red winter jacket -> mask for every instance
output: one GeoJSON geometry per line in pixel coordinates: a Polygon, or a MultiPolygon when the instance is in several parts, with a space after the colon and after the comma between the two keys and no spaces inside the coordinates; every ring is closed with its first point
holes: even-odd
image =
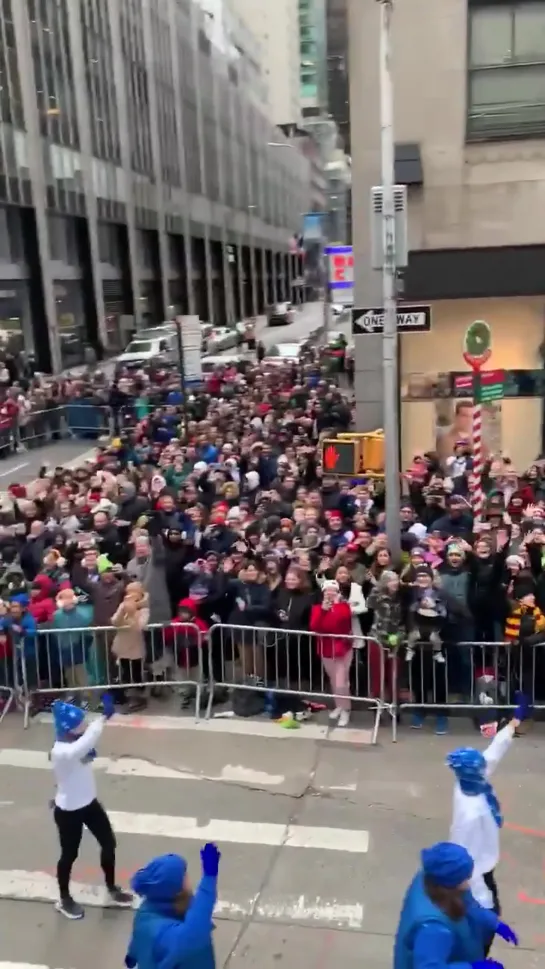
{"type": "Polygon", "coordinates": [[[186,610],[190,617],[188,619],[177,617],[164,630],[164,642],[166,647],[174,652],[178,666],[188,670],[199,663],[199,659],[196,650],[205,643],[210,624],[196,615],[198,603],[195,599],[185,598],[178,603],[178,608],[186,610]]]}
{"type": "Polygon", "coordinates": [[[349,639],[337,638],[343,636],[351,637],[352,631],[352,617],[349,605],[345,602],[339,602],[324,610],[321,605],[314,605],[311,610],[310,623],[311,632],[318,633],[317,642],[317,651],[320,656],[326,658],[341,658],[352,648],[353,642],[349,639]]]}
{"type": "Polygon", "coordinates": [[[55,594],[55,585],[49,576],[43,574],[39,574],[34,581],[34,588],[38,590],[37,595],[31,595],[28,611],[33,617],[38,625],[51,622],[56,608],[54,596],[55,594]]]}

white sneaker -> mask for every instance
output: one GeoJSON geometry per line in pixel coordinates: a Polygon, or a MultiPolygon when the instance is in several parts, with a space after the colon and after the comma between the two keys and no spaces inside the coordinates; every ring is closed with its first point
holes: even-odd
{"type": "Polygon", "coordinates": [[[434,652],[433,657],[434,661],[438,663],[444,664],[446,661],[444,654],[441,652],[434,652]]]}
{"type": "Polygon", "coordinates": [[[350,719],[350,712],[346,710],[341,710],[338,720],[338,727],[347,727],[349,723],[350,719]]]}
{"type": "Polygon", "coordinates": [[[338,720],[342,711],[340,707],[335,707],[329,714],[329,720],[334,721],[338,720]]]}

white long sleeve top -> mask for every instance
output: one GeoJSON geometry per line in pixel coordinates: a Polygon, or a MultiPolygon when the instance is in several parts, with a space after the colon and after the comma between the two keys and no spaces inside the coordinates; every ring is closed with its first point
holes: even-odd
{"type": "MultiPolygon", "coordinates": [[[[484,794],[470,796],[463,793],[457,780],[454,787],[452,821],[450,831],[450,841],[466,848],[474,862],[474,869],[471,881],[471,891],[476,900],[484,907],[489,909],[493,908],[493,898],[483,879],[483,875],[493,870],[498,864],[500,857],[499,829],[484,794]]],[[[514,737],[514,727],[510,723],[500,730],[483,754],[487,764],[486,777],[490,777],[511,745],[514,737]]]]}
{"type": "Polygon", "coordinates": [[[102,733],[105,723],[104,717],[91,722],[85,731],[77,740],[70,742],[56,740],[51,752],[51,761],[57,785],[55,800],[56,806],[65,811],[74,811],[89,805],[97,796],[95,777],[91,761],[85,759],[98,741],[102,733]]]}

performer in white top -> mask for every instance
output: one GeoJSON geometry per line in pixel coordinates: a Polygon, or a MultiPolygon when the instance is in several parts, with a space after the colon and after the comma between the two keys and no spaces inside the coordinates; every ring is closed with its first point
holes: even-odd
{"type": "Polygon", "coordinates": [[[492,909],[500,916],[501,911],[494,871],[500,859],[499,833],[503,823],[500,804],[489,778],[511,745],[517,728],[522,720],[528,717],[530,710],[528,701],[521,695],[517,694],[517,706],[512,720],[500,730],[486,750],[482,752],[474,748],[459,748],[447,756],[446,764],[454,771],[456,778],[453,800],[453,813],[449,840],[467,849],[473,860],[474,867],[470,885],[473,896],[483,907],[492,909]]]}
{"type": "Polygon", "coordinates": [[[53,703],[53,714],[56,739],[50,755],[57,787],[54,803],[54,819],[58,830],[61,852],[57,867],[57,876],[60,898],[56,905],[57,910],[69,919],[81,919],[85,909],[70,895],[70,880],[72,869],[78,855],[84,827],[94,835],[101,848],[100,860],[110,901],[116,905],[131,906],[133,899],[132,895],[119,889],[115,881],[115,858],[116,840],[107,814],[97,798],[96,783],[92,763],[96,755],[95,745],[101,736],[105,723],[114,713],[113,699],[107,693],[103,698],[104,716],[88,724],[85,723],[85,712],[78,707],[61,701],[53,703]]]}

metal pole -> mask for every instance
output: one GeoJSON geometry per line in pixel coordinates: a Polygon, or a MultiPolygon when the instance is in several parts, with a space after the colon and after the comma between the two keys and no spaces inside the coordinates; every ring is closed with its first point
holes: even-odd
{"type": "Polygon", "coordinates": [[[187,431],[187,392],[185,376],[185,362],[183,342],[182,331],[182,320],[178,317],[176,320],[176,332],[177,340],[178,360],[181,389],[183,399],[182,412],[182,419],[181,424],[184,435],[187,431]]]}
{"type": "Polygon", "coordinates": [[[380,41],[380,97],[382,178],[383,201],[382,210],[383,234],[383,292],[384,326],[382,345],[383,365],[383,396],[385,444],[386,528],[392,557],[397,561],[400,554],[400,488],[399,465],[398,367],[397,309],[396,300],[396,257],[394,191],[393,81],[392,74],[391,26],[393,10],[393,0],[378,0],[381,4],[380,41]]]}

